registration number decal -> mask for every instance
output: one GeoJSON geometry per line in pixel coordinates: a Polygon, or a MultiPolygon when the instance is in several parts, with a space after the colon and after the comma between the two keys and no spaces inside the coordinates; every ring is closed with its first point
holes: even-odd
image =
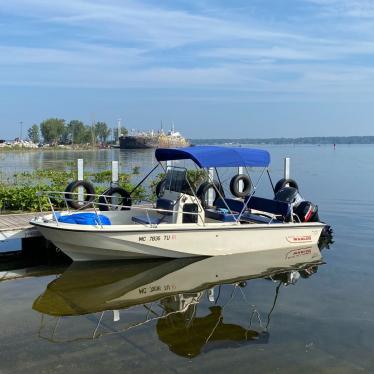
{"type": "Polygon", "coordinates": [[[138,288],[139,294],[143,295],[152,293],[163,292],[169,292],[174,291],[176,290],[176,286],[175,284],[171,284],[159,285],[155,284],[147,287],[138,288]]]}
{"type": "Polygon", "coordinates": [[[164,241],[175,240],[177,236],[174,234],[162,234],[164,235],[159,235],[143,236],[139,236],[138,239],[139,242],[155,242],[164,241]]]}

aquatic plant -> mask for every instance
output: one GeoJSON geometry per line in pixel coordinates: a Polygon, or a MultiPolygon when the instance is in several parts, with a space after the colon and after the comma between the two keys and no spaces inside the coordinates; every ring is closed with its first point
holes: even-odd
{"type": "MultiPolygon", "coordinates": [[[[47,196],[38,196],[38,192],[47,191],[64,191],[66,187],[71,181],[76,179],[76,171],[69,171],[49,169],[38,169],[33,171],[16,173],[10,178],[0,182],[0,210],[15,211],[39,211],[41,207],[44,211],[50,209],[47,196]]],[[[85,173],[85,178],[94,184],[97,195],[103,192],[110,186],[111,176],[111,171],[106,171],[95,173],[85,173]]],[[[119,176],[119,186],[130,192],[135,188],[131,181],[132,174],[121,173],[119,176]]],[[[147,197],[144,187],[140,187],[132,193],[133,200],[141,200],[147,197]]],[[[54,206],[58,208],[64,208],[65,204],[64,199],[56,196],[53,200],[54,206]]]]}

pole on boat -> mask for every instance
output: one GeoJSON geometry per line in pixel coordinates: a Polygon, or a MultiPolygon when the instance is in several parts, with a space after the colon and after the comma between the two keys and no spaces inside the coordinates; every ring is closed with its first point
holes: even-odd
{"type": "Polygon", "coordinates": [[[120,321],[120,314],[119,310],[113,310],[113,321],[116,322],[120,321]]]}
{"type": "MultiPolygon", "coordinates": [[[[112,174],[111,187],[118,187],[119,185],[119,161],[112,161],[112,174]]],[[[114,195],[112,200],[114,204],[118,204],[117,205],[121,204],[121,202],[117,194],[115,195],[114,195]]]]}
{"type": "Polygon", "coordinates": [[[290,159],[291,158],[287,157],[284,160],[284,177],[285,179],[289,179],[290,177],[290,159]]]}
{"type": "MultiPolygon", "coordinates": [[[[214,197],[214,192],[215,192],[213,188],[210,188],[208,191],[208,205],[211,206],[213,205],[214,197]]],[[[212,168],[208,168],[209,181],[212,182],[213,182],[214,178],[214,168],[210,167],[212,168]]]]}
{"type": "Polygon", "coordinates": [[[168,169],[168,168],[173,166],[172,160],[167,160],[166,163],[166,169],[168,169]]]}
{"type": "Polygon", "coordinates": [[[118,186],[119,182],[119,161],[112,161],[112,181],[111,181],[113,186],[118,186]]]}
{"type": "MultiPolygon", "coordinates": [[[[84,179],[84,168],[83,159],[78,159],[77,162],[77,177],[78,181],[83,181],[84,179]]],[[[84,199],[84,191],[83,186],[79,186],[78,189],[78,201],[79,203],[83,203],[84,199]]]]}

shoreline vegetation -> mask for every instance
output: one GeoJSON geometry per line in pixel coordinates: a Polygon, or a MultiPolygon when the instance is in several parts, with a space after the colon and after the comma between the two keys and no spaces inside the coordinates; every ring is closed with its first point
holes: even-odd
{"type": "Polygon", "coordinates": [[[87,145],[60,145],[54,146],[32,147],[24,146],[18,144],[14,145],[8,145],[0,148],[0,152],[29,152],[52,151],[94,151],[111,148],[109,145],[105,146],[101,146],[95,145],[97,146],[87,145]]]}
{"type": "MultiPolygon", "coordinates": [[[[27,212],[36,212],[42,210],[47,211],[50,207],[46,196],[38,196],[38,192],[49,191],[61,192],[65,191],[67,185],[72,181],[77,179],[77,174],[76,167],[73,167],[69,170],[64,170],[40,169],[29,172],[20,172],[12,175],[5,179],[0,179],[0,214],[27,212]]],[[[119,173],[119,186],[128,192],[132,191],[131,198],[135,201],[145,201],[154,202],[156,199],[156,187],[159,182],[165,178],[165,174],[161,173],[149,182],[148,186],[139,186],[135,189],[135,185],[132,181],[133,177],[139,174],[139,167],[134,167],[131,173],[119,173]]],[[[94,186],[96,194],[102,194],[111,184],[111,170],[97,172],[88,172],[84,173],[84,180],[90,182],[94,186]]],[[[205,173],[200,170],[189,170],[187,176],[192,186],[196,189],[202,182],[206,181],[205,173]]],[[[66,206],[63,195],[57,196],[53,200],[54,207],[64,209],[66,206]]]]}
{"type": "MultiPolygon", "coordinates": [[[[0,213],[32,212],[49,209],[49,204],[45,196],[38,197],[37,192],[50,191],[63,192],[68,184],[72,181],[77,179],[76,166],[70,170],[62,171],[46,169],[40,169],[29,172],[22,172],[16,173],[5,179],[0,180],[0,213]]],[[[97,194],[103,193],[111,185],[111,170],[99,172],[88,172],[84,174],[84,180],[88,181],[93,184],[97,194]]],[[[135,186],[131,181],[134,176],[140,171],[135,166],[131,173],[119,173],[119,183],[121,187],[128,191],[132,191],[135,186]]],[[[144,187],[140,187],[132,194],[133,200],[141,200],[148,197],[144,187]]],[[[65,208],[65,203],[62,197],[54,199],[54,206],[57,208],[65,208]]]]}
{"type": "Polygon", "coordinates": [[[11,141],[7,141],[4,139],[0,139],[0,150],[33,150],[46,148],[47,149],[78,149],[101,148],[106,148],[118,141],[120,136],[127,136],[128,130],[124,127],[112,129],[104,122],[95,122],[88,126],[81,121],[75,119],[68,122],[66,120],[58,118],[50,118],[43,121],[38,125],[34,123],[27,131],[27,139],[22,137],[22,130],[20,136],[11,141]]]}

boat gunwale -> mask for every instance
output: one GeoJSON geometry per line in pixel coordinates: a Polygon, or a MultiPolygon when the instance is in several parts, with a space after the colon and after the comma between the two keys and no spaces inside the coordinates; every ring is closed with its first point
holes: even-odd
{"type": "Polygon", "coordinates": [[[65,223],[47,222],[39,222],[36,220],[31,220],[30,224],[34,226],[58,230],[80,232],[103,232],[108,233],[125,232],[129,233],[150,232],[161,232],[165,231],[170,232],[182,232],[205,231],[240,230],[244,230],[248,229],[252,230],[257,229],[280,229],[303,228],[323,228],[327,224],[320,222],[296,223],[253,223],[244,224],[210,223],[203,226],[192,226],[185,224],[160,224],[154,227],[144,225],[141,229],[135,229],[133,225],[114,225],[108,226],[108,230],[105,226],[101,227],[100,225],[92,226],[88,226],[84,229],[81,228],[81,225],[65,223]],[[112,226],[116,226],[115,230],[112,226]],[[213,227],[209,225],[215,225],[213,227]],[[172,225],[175,227],[170,227],[172,225]]]}

